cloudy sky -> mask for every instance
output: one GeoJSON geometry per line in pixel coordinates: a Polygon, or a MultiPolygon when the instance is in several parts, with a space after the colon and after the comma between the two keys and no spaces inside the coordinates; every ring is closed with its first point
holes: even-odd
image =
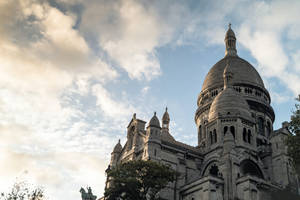
{"type": "Polygon", "coordinates": [[[44,187],[49,198],[54,200],[69,199],[80,199],[80,186],[91,186],[98,197],[103,194],[105,179],[105,170],[109,161],[112,148],[120,138],[124,146],[126,134],[126,126],[135,112],[138,118],[148,121],[156,110],[161,117],[165,107],[169,107],[172,134],[178,140],[195,146],[197,136],[194,118],[197,96],[200,91],[205,76],[211,66],[224,56],[224,34],[230,21],[237,37],[238,55],[254,65],[261,75],[272,99],[272,105],[276,114],[275,128],[280,128],[281,122],[289,119],[296,95],[300,93],[300,1],[296,0],[272,1],[248,0],[184,1],[102,0],[0,0],[0,178],[0,191],[5,191],[17,180],[25,180],[44,187]]]}

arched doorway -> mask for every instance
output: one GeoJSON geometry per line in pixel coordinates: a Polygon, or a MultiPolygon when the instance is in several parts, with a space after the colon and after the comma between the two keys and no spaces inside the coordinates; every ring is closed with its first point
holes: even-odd
{"type": "Polygon", "coordinates": [[[242,176],[249,175],[256,176],[256,177],[264,179],[263,174],[258,165],[254,162],[252,160],[246,159],[247,160],[242,161],[240,165],[240,168],[242,176]]]}

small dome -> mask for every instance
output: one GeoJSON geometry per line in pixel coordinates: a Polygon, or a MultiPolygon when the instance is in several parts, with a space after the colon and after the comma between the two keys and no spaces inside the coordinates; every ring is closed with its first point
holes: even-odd
{"type": "Polygon", "coordinates": [[[149,123],[150,128],[151,127],[155,127],[160,128],[160,124],[159,120],[156,115],[156,112],[155,112],[153,117],[151,119],[149,123]]]}
{"type": "Polygon", "coordinates": [[[233,88],[230,87],[226,88],[220,93],[216,96],[211,105],[209,113],[209,120],[211,120],[217,117],[218,117],[219,114],[223,116],[229,115],[233,116],[231,115],[237,116],[237,115],[250,120],[251,119],[251,115],[249,109],[250,109],[248,104],[244,98],[237,92],[233,89],[233,88]]]}
{"type": "Polygon", "coordinates": [[[113,152],[116,153],[120,153],[122,150],[122,145],[120,143],[120,139],[117,144],[115,146],[113,152]]]}
{"type": "Polygon", "coordinates": [[[169,115],[167,111],[167,106],[164,114],[162,118],[163,123],[169,123],[170,119],[169,115]]]}

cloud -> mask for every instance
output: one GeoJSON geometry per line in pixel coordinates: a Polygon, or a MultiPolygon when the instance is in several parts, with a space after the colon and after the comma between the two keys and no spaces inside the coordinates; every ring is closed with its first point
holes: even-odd
{"type": "Polygon", "coordinates": [[[268,77],[266,78],[274,77],[278,78],[284,85],[296,95],[296,94],[300,93],[300,81],[299,77],[300,69],[295,61],[291,57],[292,55],[296,55],[298,51],[298,47],[289,46],[288,40],[292,41],[299,38],[300,34],[295,32],[295,27],[299,27],[300,23],[296,19],[300,17],[298,10],[300,6],[298,1],[274,1],[270,2],[257,2],[250,6],[249,11],[252,10],[252,12],[242,24],[239,30],[239,39],[244,46],[249,50],[258,63],[263,76],[268,77]],[[287,52],[296,52],[290,55],[287,52]],[[292,68],[296,69],[292,72],[292,68]]]}
{"type": "MultiPolygon", "coordinates": [[[[106,84],[115,81],[120,75],[111,62],[96,51],[86,39],[83,33],[76,29],[77,15],[69,12],[63,12],[57,7],[53,7],[48,2],[27,1],[5,2],[0,4],[0,64],[0,150],[0,162],[5,164],[0,166],[0,191],[5,190],[9,187],[8,183],[12,184],[16,177],[23,177],[31,182],[44,186],[47,193],[53,199],[71,199],[78,198],[80,187],[88,185],[95,189],[95,194],[102,195],[105,182],[105,170],[110,158],[110,153],[118,138],[125,138],[125,127],[133,112],[137,110],[126,97],[120,99],[113,96],[111,91],[106,89],[106,84]]],[[[152,64],[159,61],[155,56],[149,60],[149,69],[138,69],[138,74],[147,74],[147,78],[156,76],[160,73],[158,64],[153,68],[152,64]]],[[[144,55],[155,54],[150,44],[145,50],[133,50],[144,55]]]]}
{"type": "Polygon", "coordinates": [[[121,119],[125,117],[126,115],[128,118],[128,114],[130,114],[134,112],[134,108],[129,105],[131,104],[126,103],[122,103],[112,99],[112,98],[109,92],[103,87],[99,84],[93,86],[92,91],[93,95],[97,97],[97,105],[99,106],[106,116],[108,116],[112,118],[116,118],[121,119]]]}
{"type": "MultiPolygon", "coordinates": [[[[36,1],[23,1],[5,2],[1,1],[0,6],[0,64],[0,131],[0,162],[5,164],[0,166],[0,191],[6,190],[16,177],[22,175],[24,171],[28,171],[28,178],[33,182],[46,187],[49,196],[59,199],[69,199],[78,197],[80,187],[89,184],[94,188],[98,188],[95,192],[100,194],[103,190],[105,177],[104,173],[109,157],[109,153],[113,147],[107,129],[108,125],[101,123],[97,124],[91,123],[88,114],[93,112],[89,109],[82,111],[81,98],[88,97],[92,83],[104,84],[117,78],[119,73],[114,69],[102,58],[96,55],[79,31],[75,29],[76,19],[72,16],[67,14],[45,2],[41,3],[36,1]],[[61,192],[56,192],[59,186],[61,192]],[[65,191],[74,191],[66,194],[65,191]],[[102,147],[98,148],[101,142],[102,147]]],[[[93,113],[97,118],[99,113],[93,113]]]]}
{"type": "MultiPolygon", "coordinates": [[[[157,7],[156,7],[149,3],[132,0],[126,1],[122,0],[116,1],[103,1],[100,3],[97,1],[93,1],[86,4],[86,10],[83,12],[81,20],[80,29],[83,32],[93,34],[103,51],[121,68],[127,72],[130,78],[141,80],[143,79],[150,80],[160,75],[161,71],[156,49],[170,42],[173,36],[173,24],[170,24],[170,21],[175,22],[175,13],[171,12],[171,14],[166,17],[165,12],[172,10],[180,11],[179,6],[172,5],[168,9],[164,9],[162,14],[157,7]]],[[[163,3],[161,6],[165,8],[163,3]]]]}

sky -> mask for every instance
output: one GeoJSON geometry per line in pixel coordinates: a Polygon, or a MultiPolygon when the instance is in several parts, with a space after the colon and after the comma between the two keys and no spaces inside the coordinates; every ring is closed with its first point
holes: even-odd
{"type": "Polygon", "coordinates": [[[0,178],[0,191],[8,191],[15,181],[22,180],[44,187],[47,197],[54,200],[69,199],[80,199],[79,187],[91,186],[95,195],[102,196],[105,182],[105,170],[109,163],[111,151],[118,140],[124,145],[126,137],[126,128],[134,112],[139,119],[149,122],[155,110],[160,118],[167,105],[171,120],[171,133],[177,140],[196,146],[197,134],[194,118],[197,98],[208,70],[225,55],[224,37],[229,21],[236,35],[238,55],[251,63],[261,75],[265,85],[270,93],[276,117],[274,124],[274,130],[280,128],[283,121],[289,121],[295,102],[295,98],[300,92],[300,0],[217,0],[213,1],[171,0],[112,0],[0,0],[0,178]]]}

